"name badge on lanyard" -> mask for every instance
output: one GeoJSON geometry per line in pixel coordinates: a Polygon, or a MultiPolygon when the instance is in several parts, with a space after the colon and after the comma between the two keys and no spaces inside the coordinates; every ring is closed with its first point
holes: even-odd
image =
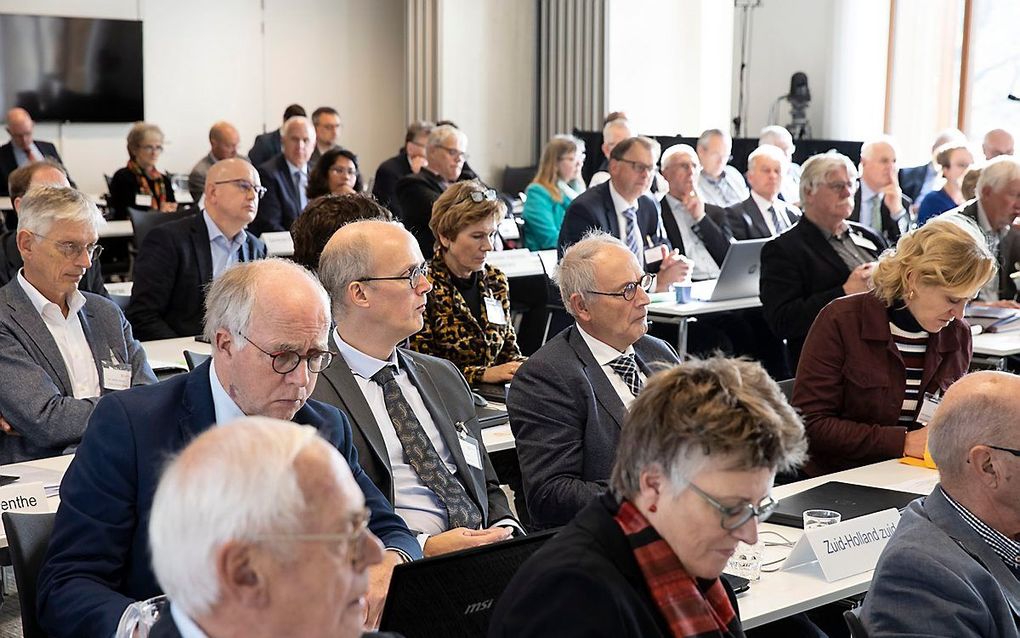
{"type": "Polygon", "coordinates": [[[487,321],[490,323],[498,325],[507,325],[507,320],[503,307],[499,301],[492,297],[486,296],[484,299],[487,321]]]}

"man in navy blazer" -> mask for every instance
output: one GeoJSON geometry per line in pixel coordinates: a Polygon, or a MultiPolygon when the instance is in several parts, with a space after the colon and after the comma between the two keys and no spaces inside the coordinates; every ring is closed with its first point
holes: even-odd
{"type": "Polygon", "coordinates": [[[780,199],[782,184],[788,162],[786,156],[779,148],[769,145],[761,145],[751,152],[748,158],[747,180],[750,186],[750,194],[747,199],[730,207],[726,211],[734,239],[743,240],[774,237],[792,227],[800,219],[800,210],[780,199]]]}
{"type": "Polygon", "coordinates": [[[1020,407],[1020,377],[1002,372],[980,371],[966,376],[950,386],[928,426],[928,448],[940,472],[940,482],[928,496],[913,502],[906,508],[892,537],[880,557],[860,618],[870,636],[953,636],[984,637],[1017,636],[1020,613],[1020,490],[1020,430],[1015,419],[1020,407]]]}
{"type": "Polygon", "coordinates": [[[281,127],[283,152],[258,166],[262,184],[266,189],[265,195],[261,198],[255,219],[250,226],[250,231],[256,235],[266,232],[289,231],[293,222],[302,212],[307,203],[307,190],[310,167],[309,162],[316,145],[315,129],[306,117],[297,116],[290,119],[281,127]]]}
{"type": "Polygon", "coordinates": [[[62,165],[63,163],[55,146],[51,143],[33,139],[34,123],[28,112],[21,108],[17,107],[9,110],[6,115],[6,129],[11,138],[9,142],[0,147],[0,196],[8,196],[8,176],[17,168],[26,164],[46,158],[51,158],[62,165]]]}
{"type": "Polygon", "coordinates": [[[313,426],[344,455],[371,511],[370,529],[386,545],[388,560],[373,568],[369,597],[370,608],[378,608],[384,596],[393,563],[422,555],[416,540],[361,469],[347,419],[335,408],[309,399],[319,373],[328,363],[329,299],[313,274],[290,262],[272,259],[232,266],[210,288],[205,334],[213,345],[212,360],[189,373],[152,386],[116,393],[98,403],[85,437],[61,484],[61,501],[39,582],[38,610],[40,622],[50,637],[111,636],[127,605],[161,593],[150,566],[147,529],[149,513],[161,469],[168,458],[207,428],[244,416],[267,416],[313,426]]]}
{"type": "Polygon", "coordinates": [[[258,174],[248,162],[238,157],[217,162],[206,175],[204,212],[159,225],[148,233],[135,261],[131,299],[126,314],[140,340],[147,341],[197,335],[202,332],[205,291],[211,281],[231,264],[265,258],[267,253],[265,243],[244,230],[255,216],[261,187],[258,174]]]}
{"type": "Polygon", "coordinates": [[[585,191],[572,201],[566,210],[558,240],[558,252],[561,257],[569,246],[577,242],[590,231],[598,229],[622,240],[646,270],[656,272],[655,291],[667,291],[670,284],[685,279],[690,271],[690,261],[681,257],[678,251],[672,249],[663,232],[658,202],[646,195],[653,177],[657,160],[654,142],[647,137],[632,137],[619,142],[611,151],[609,166],[610,180],[585,191]],[[646,249],[658,248],[655,260],[646,264],[646,249]]]}
{"type": "MultiPolygon", "coordinates": [[[[281,129],[277,128],[271,131],[257,135],[247,156],[252,165],[257,167],[282,152],[282,144],[281,129]]],[[[284,111],[282,123],[295,116],[308,116],[305,110],[300,104],[291,104],[284,111]]]]}
{"type": "Polygon", "coordinates": [[[560,264],[559,285],[562,299],[576,323],[546,343],[520,367],[511,382],[507,400],[511,428],[514,434],[532,526],[537,529],[563,526],[591,501],[606,490],[626,412],[646,378],[655,371],[655,364],[678,365],[677,353],[668,343],[647,334],[648,278],[631,252],[617,239],[600,232],[577,243],[567,250],[560,264]]]}

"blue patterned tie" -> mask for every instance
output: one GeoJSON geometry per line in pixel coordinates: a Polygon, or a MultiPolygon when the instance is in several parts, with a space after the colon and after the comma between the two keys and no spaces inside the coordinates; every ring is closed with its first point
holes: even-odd
{"type": "Polygon", "coordinates": [[[771,216],[775,230],[777,235],[782,233],[786,228],[786,226],[783,219],[778,213],[774,206],[770,206],[768,210],[771,216]]]}
{"type": "Polygon", "coordinates": [[[409,464],[425,485],[440,499],[447,510],[450,528],[463,527],[477,529],[482,523],[481,512],[467,494],[462,484],[447,468],[406,400],[394,375],[394,368],[387,364],[370,378],[382,387],[386,409],[409,464]]]}
{"type": "Polygon", "coordinates": [[[640,247],[640,243],[636,231],[636,209],[632,207],[622,211],[626,222],[625,227],[625,243],[629,250],[634,253],[640,263],[643,263],[640,247]]]}
{"type": "Polygon", "coordinates": [[[632,395],[636,397],[642,388],[642,382],[639,376],[634,354],[624,354],[609,362],[608,364],[624,381],[627,385],[632,395]]]}

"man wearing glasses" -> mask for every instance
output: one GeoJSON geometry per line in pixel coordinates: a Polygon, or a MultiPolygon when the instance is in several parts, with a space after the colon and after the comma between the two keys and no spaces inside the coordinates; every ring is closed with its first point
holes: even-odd
{"type": "MultiPolygon", "coordinates": [[[[393,564],[422,555],[417,542],[361,468],[347,419],[336,408],[309,399],[319,373],[329,365],[333,354],[328,350],[329,298],[312,273],[288,261],[272,259],[232,266],[213,282],[208,295],[205,335],[212,344],[212,358],[191,372],[152,386],[115,394],[98,404],[82,443],[62,482],[61,501],[45,563],[40,574],[39,601],[40,620],[49,636],[111,636],[127,605],[162,593],[150,568],[147,520],[159,474],[168,457],[208,428],[246,416],[264,416],[314,426],[322,437],[342,453],[372,513],[368,528],[387,546],[385,562],[370,569],[369,612],[379,614],[393,564]]],[[[220,505],[228,510],[236,505],[225,498],[220,505]]]]}
{"type": "Polygon", "coordinates": [[[507,403],[519,458],[529,512],[535,528],[549,528],[563,525],[606,489],[626,413],[656,364],[678,365],[678,355],[668,343],[646,334],[651,276],[643,272],[635,256],[618,238],[596,231],[568,248],[559,265],[557,278],[564,305],[577,322],[546,343],[519,368],[509,389],[507,403]]]}
{"type": "Polygon", "coordinates": [[[0,367],[5,389],[0,396],[0,463],[11,463],[59,455],[67,448],[77,444],[100,397],[110,392],[156,381],[144,353],[119,308],[106,298],[78,290],[79,281],[103,249],[97,243],[99,225],[105,222],[95,206],[84,194],[68,187],[41,186],[29,191],[21,201],[17,245],[25,264],[13,280],[0,289],[0,352],[4,353],[0,367]]]}
{"type": "Polygon", "coordinates": [[[423,255],[431,257],[435,248],[435,239],[429,226],[433,204],[450,184],[459,180],[467,158],[467,136],[457,128],[448,124],[434,127],[428,137],[425,150],[426,164],[415,174],[407,175],[397,181],[395,191],[398,207],[393,213],[399,213],[399,218],[417,240],[423,255]]]}
{"type": "Polygon", "coordinates": [[[762,248],[760,293],[765,319],[775,336],[787,341],[791,369],[795,370],[804,341],[815,318],[824,306],[836,298],[870,290],[870,277],[878,255],[884,245],[884,239],[868,227],[848,220],[853,209],[853,195],[857,187],[857,171],[850,159],[838,153],[827,153],[814,156],[804,163],[800,187],[803,215],[793,227],[770,241],[762,248]]]}
{"type": "Polygon", "coordinates": [[[1020,379],[1012,374],[984,371],[965,376],[949,388],[929,425],[928,447],[939,471],[940,482],[928,496],[914,501],[904,511],[895,532],[879,560],[860,618],[870,636],[1017,636],[1020,611],[1020,448],[1017,415],[1020,410],[1020,379]]]}
{"type": "Polygon", "coordinates": [[[387,208],[399,219],[401,215],[395,196],[396,182],[405,176],[419,173],[427,164],[426,151],[428,138],[434,126],[433,122],[417,120],[409,124],[406,131],[404,145],[396,155],[386,160],[378,167],[373,184],[372,194],[381,205],[387,208]]]}
{"type": "Polygon", "coordinates": [[[342,226],[327,244],[320,259],[319,276],[331,294],[336,327],[330,338],[341,359],[326,371],[313,396],[342,409],[352,420],[355,442],[366,473],[394,505],[395,510],[416,533],[426,557],[504,540],[522,529],[513,516],[481,440],[480,430],[468,384],[455,366],[448,361],[397,347],[423,328],[423,314],[430,285],[427,265],[413,236],[397,224],[369,219],[342,226]]]}
{"type": "Polygon", "coordinates": [[[202,330],[204,292],[210,282],[232,264],[266,257],[265,243],[244,230],[256,215],[260,198],[265,192],[256,170],[246,160],[235,158],[219,161],[210,168],[205,185],[203,213],[162,224],[149,232],[135,260],[131,301],[126,312],[138,338],[145,341],[198,335],[202,330]]]}

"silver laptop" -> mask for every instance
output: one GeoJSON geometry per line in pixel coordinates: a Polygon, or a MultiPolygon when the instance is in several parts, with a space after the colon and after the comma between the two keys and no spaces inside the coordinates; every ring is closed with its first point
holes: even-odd
{"type": "Polygon", "coordinates": [[[692,298],[703,301],[722,301],[759,296],[760,255],[763,245],[773,238],[769,237],[735,242],[731,244],[721,267],[719,277],[715,280],[695,283],[692,289],[692,298]]]}

